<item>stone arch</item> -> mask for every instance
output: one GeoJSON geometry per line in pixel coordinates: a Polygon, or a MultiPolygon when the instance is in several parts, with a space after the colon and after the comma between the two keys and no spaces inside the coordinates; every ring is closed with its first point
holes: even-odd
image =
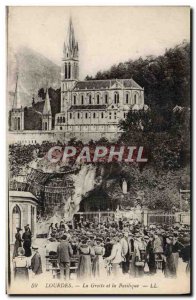
{"type": "Polygon", "coordinates": [[[23,211],[22,213],[22,208],[18,203],[16,204],[17,203],[13,204],[10,211],[11,211],[10,225],[11,233],[10,231],[10,236],[11,242],[14,242],[15,240],[16,228],[18,227],[22,228],[23,226],[22,221],[22,217],[23,211]]]}

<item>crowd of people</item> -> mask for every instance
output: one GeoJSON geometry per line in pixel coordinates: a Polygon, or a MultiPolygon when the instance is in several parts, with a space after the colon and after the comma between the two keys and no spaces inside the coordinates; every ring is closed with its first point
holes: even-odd
{"type": "MultiPolygon", "coordinates": [[[[124,274],[134,277],[139,277],[147,275],[153,275],[161,270],[165,277],[174,278],[178,277],[178,266],[179,258],[183,260],[186,264],[186,272],[190,273],[190,230],[189,226],[177,224],[171,225],[150,224],[149,226],[145,226],[139,222],[126,222],[121,219],[117,221],[106,222],[96,225],[95,222],[85,221],[64,223],[63,221],[49,226],[47,241],[45,247],[45,256],[52,269],[56,272],[57,278],[70,280],[70,273],[75,272],[78,279],[84,280],[86,278],[98,278],[106,276],[120,276],[124,274]]],[[[18,257],[22,256],[27,257],[29,253],[25,239],[25,231],[23,236],[19,237],[20,233],[16,233],[16,240],[14,252],[16,262],[16,247],[19,250],[18,257]]],[[[37,247],[33,263],[31,258],[31,267],[35,274],[39,275],[42,271],[42,266],[41,257],[37,247]]]]}
{"type": "Polygon", "coordinates": [[[31,230],[29,226],[29,224],[27,224],[24,228],[24,233],[21,235],[22,228],[16,228],[17,232],[15,235],[15,241],[13,255],[13,260],[14,276],[15,280],[28,280],[29,278],[29,269],[31,269],[33,273],[33,274],[38,275],[42,273],[42,266],[41,257],[38,251],[38,247],[36,246],[32,246],[32,235],[31,230]],[[31,258],[31,260],[28,259],[31,258]],[[31,252],[33,251],[34,253],[31,252]]]}

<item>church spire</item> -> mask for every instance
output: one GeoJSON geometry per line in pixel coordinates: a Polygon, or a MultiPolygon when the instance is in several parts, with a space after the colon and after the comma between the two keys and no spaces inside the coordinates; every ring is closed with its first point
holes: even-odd
{"type": "Polygon", "coordinates": [[[49,96],[48,92],[48,88],[46,91],[46,95],[43,111],[43,115],[51,115],[51,108],[49,96]]]}
{"type": "Polygon", "coordinates": [[[78,56],[78,44],[75,38],[74,27],[73,28],[72,18],[70,17],[66,41],[64,44],[64,50],[63,48],[64,55],[66,59],[75,58],[79,57],[78,56]]]}
{"type": "Polygon", "coordinates": [[[19,94],[19,90],[18,77],[18,73],[16,79],[16,84],[14,96],[13,105],[13,109],[20,109],[21,107],[21,100],[19,94]]]}

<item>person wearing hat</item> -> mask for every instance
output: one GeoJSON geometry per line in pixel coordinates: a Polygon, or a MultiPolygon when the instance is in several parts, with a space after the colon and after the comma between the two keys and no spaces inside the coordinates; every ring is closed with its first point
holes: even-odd
{"type": "Polygon", "coordinates": [[[173,235],[169,234],[168,235],[166,239],[166,243],[164,251],[164,273],[165,277],[167,277],[171,278],[176,277],[176,270],[174,261],[174,257],[172,252],[173,240],[173,235]]]}
{"type": "Polygon", "coordinates": [[[112,265],[112,272],[113,276],[117,276],[121,274],[121,264],[123,260],[122,253],[122,246],[120,242],[120,238],[117,236],[116,235],[113,239],[114,244],[113,245],[111,254],[107,259],[106,257],[106,261],[110,261],[112,265]]]}
{"type": "Polygon", "coordinates": [[[60,275],[61,279],[65,279],[64,278],[68,280],[70,279],[70,264],[71,258],[73,254],[73,251],[71,246],[67,239],[67,235],[64,235],[62,238],[61,243],[58,245],[57,250],[57,259],[59,264],[60,270],[60,275]]]}
{"type": "Polygon", "coordinates": [[[23,230],[22,229],[18,227],[16,228],[17,232],[15,235],[15,242],[14,247],[13,258],[17,257],[18,255],[18,248],[21,247],[22,247],[22,240],[21,233],[19,233],[23,230]]]}
{"type": "Polygon", "coordinates": [[[134,248],[133,262],[134,266],[134,272],[135,272],[134,276],[138,276],[139,277],[143,275],[144,273],[144,263],[145,259],[144,255],[146,248],[146,244],[143,239],[143,235],[139,232],[138,231],[135,235],[134,248]]]}
{"type": "Polygon", "coordinates": [[[123,274],[128,273],[129,269],[129,259],[130,257],[129,252],[129,248],[128,233],[129,232],[125,231],[124,230],[123,235],[120,241],[122,248],[122,255],[124,259],[122,262],[122,272],[125,273],[123,274]]]}
{"type": "Polygon", "coordinates": [[[113,246],[109,237],[107,237],[105,241],[105,242],[104,246],[105,250],[104,258],[106,258],[110,256],[111,254],[112,248],[113,246]]]}
{"type": "Polygon", "coordinates": [[[150,275],[154,275],[156,272],[155,254],[154,251],[154,239],[153,235],[149,235],[151,236],[145,238],[146,237],[144,237],[146,241],[147,241],[146,252],[146,259],[149,269],[149,273],[150,275]]]}
{"type": "Polygon", "coordinates": [[[92,269],[92,273],[95,278],[100,277],[106,275],[106,271],[104,263],[103,257],[105,253],[105,250],[103,246],[102,245],[103,239],[99,237],[97,238],[96,239],[96,245],[94,247],[94,252],[95,256],[93,258],[92,269]]]}
{"type": "Polygon", "coordinates": [[[31,230],[29,224],[26,225],[27,231],[29,231],[30,235],[32,236],[31,230]]]}
{"type": "Polygon", "coordinates": [[[32,249],[34,252],[34,254],[32,258],[31,259],[31,267],[32,271],[36,276],[41,274],[42,272],[42,264],[41,257],[38,250],[38,246],[36,245],[35,244],[32,248],[32,249]]]}
{"type": "Polygon", "coordinates": [[[172,252],[174,257],[174,262],[176,270],[176,274],[178,270],[178,265],[179,255],[183,247],[184,247],[182,243],[179,242],[178,237],[178,233],[176,230],[173,235],[174,235],[173,240],[172,248],[172,252]]]}
{"type": "Polygon", "coordinates": [[[94,255],[94,249],[89,244],[88,246],[87,240],[88,240],[86,236],[84,236],[81,238],[81,242],[78,248],[79,254],[79,262],[78,266],[77,275],[78,278],[83,280],[85,278],[89,279],[92,275],[91,257],[95,256],[94,255]]]}
{"type": "Polygon", "coordinates": [[[32,253],[31,252],[31,232],[29,226],[27,226],[29,225],[25,226],[25,231],[22,236],[23,242],[23,247],[25,251],[25,255],[26,257],[30,257],[32,253]]]}

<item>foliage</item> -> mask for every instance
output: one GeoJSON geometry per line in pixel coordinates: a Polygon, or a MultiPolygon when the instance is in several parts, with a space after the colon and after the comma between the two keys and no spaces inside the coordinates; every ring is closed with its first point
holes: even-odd
{"type": "Polygon", "coordinates": [[[183,43],[171,49],[166,49],[165,54],[157,57],[153,56],[148,56],[144,58],[141,57],[136,60],[130,60],[123,63],[122,62],[117,65],[113,65],[108,71],[98,72],[94,78],[87,76],[86,79],[120,79],[133,78],[140,86],[145,88],[145,103],[152,107],[173,107],[177,105],[184,106],[190,106],[190,44],[184,41],[183,43]]]}

